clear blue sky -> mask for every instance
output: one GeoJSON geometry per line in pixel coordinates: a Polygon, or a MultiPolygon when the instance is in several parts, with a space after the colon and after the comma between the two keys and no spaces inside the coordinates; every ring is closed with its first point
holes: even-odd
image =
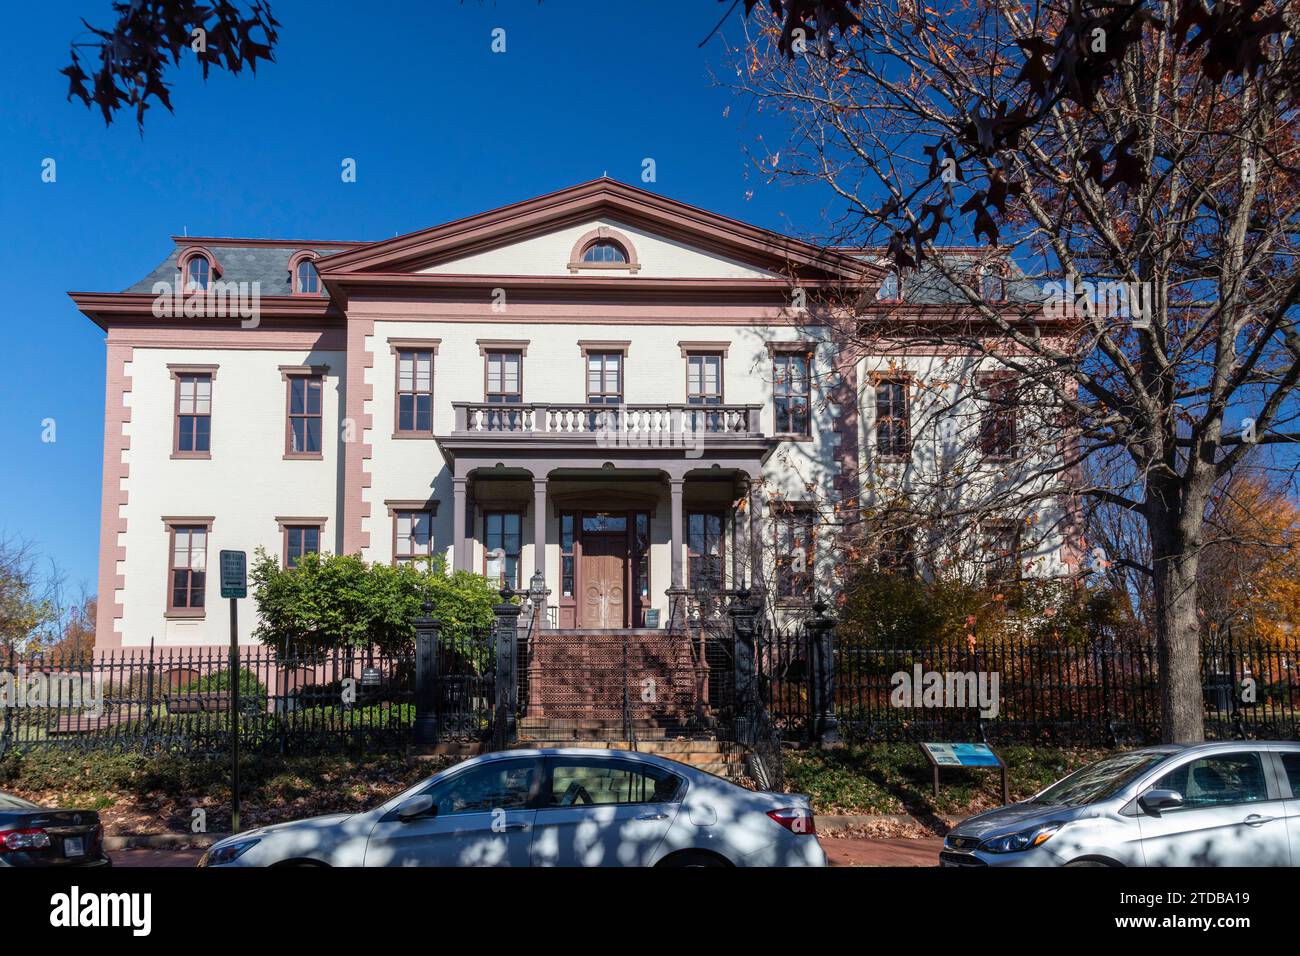
{"type": "Polygon", "coordinates": [[[119,291],[154,267],[170,249],[172,234],[379,240],[600,176],[638,182],[643,157],[657,160],[657,181],[651,189],[758,225],[815,234],[826,197],[811,190],[781,189],[748,175],[743,148],[770,129],[709,77],[726,66],[718,39],[698,49],[725,7],[700,0],[589,3],[572,0],[461,3],[451,0],[366,3],[272,0],[281,29],[276,63],[236,78],[216,72],[205,85],[191,60],[172,74],[175,115],[152,109],[142,139],[129,116],[106,129],[98,113],[65,101],[69,41],[81,31],[79,16],[99,26],[111,23],[110,0],[14,4],[6,12],[7,51],[0,61],[0,220],[4,227],[0,283],[6,297],[4,375],[0,377],[0,534],[26,538],[65,569],[71,586],[95,589],[102,457],[104,350],[101,331],[76,311],[66,291],[119,291]],[[342,158],[358,160],[358,183],[340,182],[342,158]],[[490,30],[507,29],[507,53],[490,52],[490,30]],[[48,156],[57,161],[57,183],[41,183],[41,162],[48,156]],[[42,420],[57,422],[57,442],[42,443],[42,420]]]}

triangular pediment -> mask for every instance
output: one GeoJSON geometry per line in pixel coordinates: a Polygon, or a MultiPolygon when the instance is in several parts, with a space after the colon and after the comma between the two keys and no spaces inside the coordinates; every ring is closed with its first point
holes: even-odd
{"type": "Polygon", "coordinates": [[[609,179],[600,179],[533,199],[324,258],[318,263],[324,277],[407,274],[555,276],[632,275],[641,278],[787,279],[794,277],[824,280],[862,279],[875,268],[850,256],[826,250],[609,179]],[[586,269],[575,261],[583,242],[605,234],[630,247],[630,269],[586,269]]]}

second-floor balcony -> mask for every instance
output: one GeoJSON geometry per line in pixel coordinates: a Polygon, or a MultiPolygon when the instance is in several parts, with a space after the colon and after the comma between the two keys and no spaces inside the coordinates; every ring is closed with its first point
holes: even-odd
{"type": "Polygon", "coordinates": [[[651,448],[692,447],[698,444],[750,444],[765,442],[761,421],[763,406],[759,404],[697,405],[664,403],[654,404],[523,403],[454,402],[454,431],[446,438],[456,442],[519,442],[543,444],[578,444],[596,447],[651,448]]]}

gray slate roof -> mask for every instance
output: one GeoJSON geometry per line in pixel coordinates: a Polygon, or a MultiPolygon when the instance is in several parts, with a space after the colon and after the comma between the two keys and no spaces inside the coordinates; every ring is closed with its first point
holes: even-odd
{"type": "MultiPolygon", "coordinates": [[[[289,258],[296,252],[311,249],[323,257],[343,251],[341,246],[316,247],[309,244],[276,246],[223,246],[218,243],[196,243],[210,250],[219,260],[222,269],[221,282],[260,282],[260,293],[265,296],[290,295],[292,291],[288,269],[289,258]]],[[[189,246],[177,245],[169,256],[147,275],[123,291],[129,293],[150,293],[155,282],[174,282],[177,271],[177,259],[180,252],[189,246]]]]}
{"type": "MultiPolygon", "coordinates": [[[[292,291],[288,262],[293,253],[310,248],[324,257],[342,251],[343,247],[302,244],[243,246],[224,246],[217,242],[200,243],[217,256],[222,268],[221,280],[225,282],[260,282],[260,293],[267,296],[290,295],[292,291]]],[[[938,271],[932,262],[923,262],[921,268],[906,275],[904,283],[904,301],[914,304],[966,304],[966,297],[938,271]]],[[[178,244],[169,256],[147,275],[123,291],[130,293],[150,293],[155,282],[171,282],[175,280],[178,254],[187,246],[178,244]]],[[[1011,261],[1007,285],[1008,300],[1020,302],[1038,302],[1043,298],[1037,281],[1024,278],[1022,271],[1011,261]]],[[[955,268],[970,269],[970,259],[959,255],[944,256],[955,268]]],[[[878,253],[861,253],[862,258],[879,258],[878,253]]]]}

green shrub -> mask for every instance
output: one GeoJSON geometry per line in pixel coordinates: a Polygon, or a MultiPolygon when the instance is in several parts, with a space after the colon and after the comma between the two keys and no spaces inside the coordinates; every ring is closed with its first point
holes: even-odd
{"type": "MultiPolygon", "coordinates": [[[[203,676],[191,682],[183,689],[182,693],[196,693],[229,692],[230,686],[229,670],[224,669],[203,676]]],[[[258,678],[255,673],[245,668],[240,668],[239,689],[242,700],[264,700],[268,695],[267,687],[258,678]]]]}
{"type": "Polygon", "coordinates": [[[250,574],[260,621],[254,635],[268,646],[308,652],[347,647],[376,647],[387,653],[410,652],[414,642],[413,620],[421,614],[424,601],[431,601],[444,644],[461,644],[471,635],[488,630],[494,622],[494,606],[500,602],[499,592],[484,576],[465,571],[446,572],[445,561],[440,556],[420,564],[369,564],[356,555],[305,555],[294,568],[283,568],[276,558],[259,548],[250,574]]]}

